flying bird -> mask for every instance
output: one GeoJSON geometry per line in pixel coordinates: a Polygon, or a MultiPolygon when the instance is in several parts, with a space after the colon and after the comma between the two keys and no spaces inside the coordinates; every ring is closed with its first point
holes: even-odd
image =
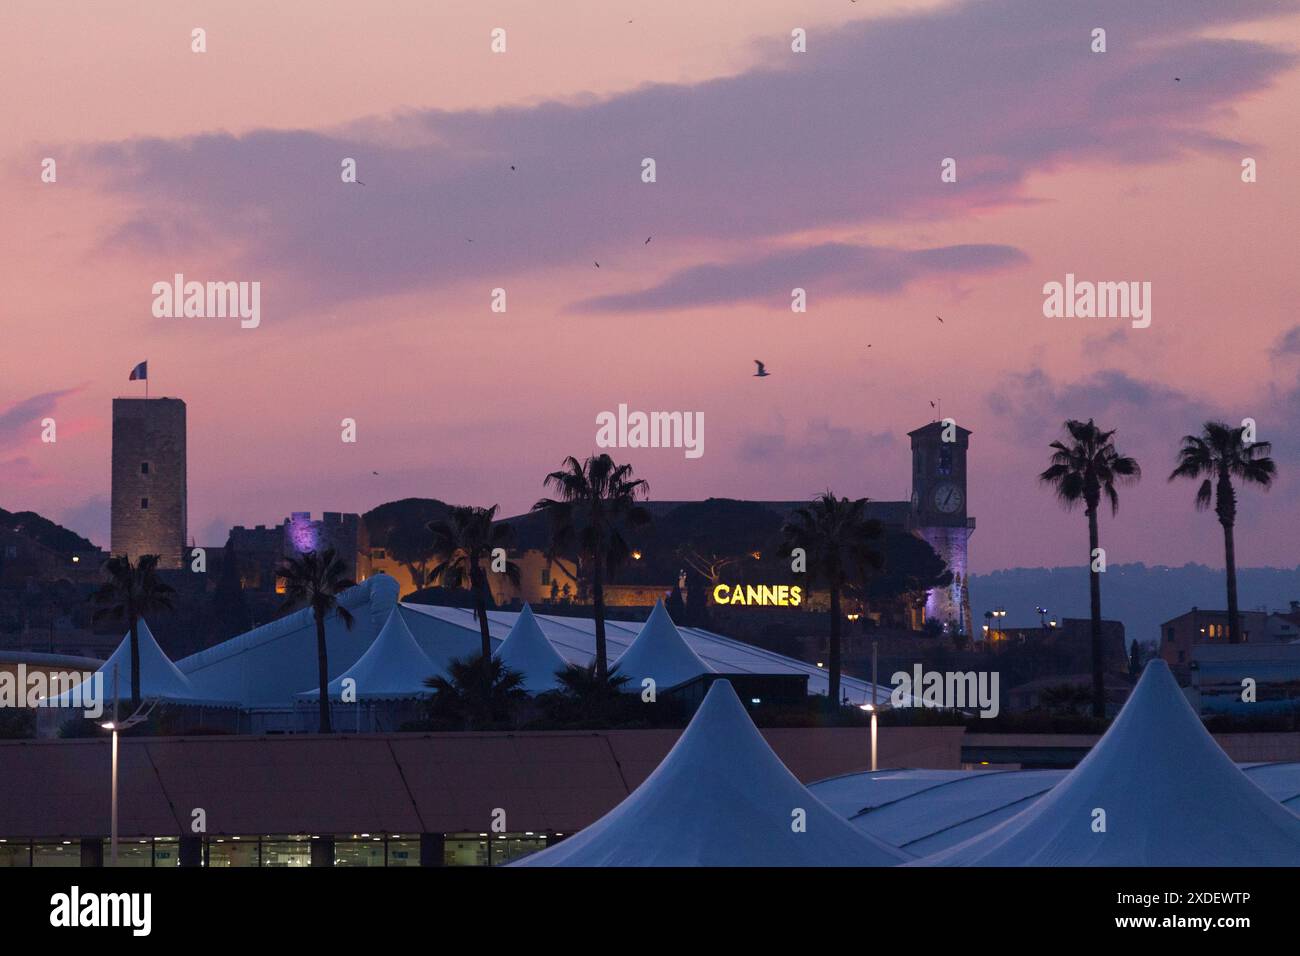
{"type": "Polygon", "coordinates": [[[940,323],[944,323],[944,321],[941,316],[936,315],[936,317],[940,323]]]}
{"type": "Polygon", "coordinates": [[[934,401],[930,401],[929,403],[932,408],[936,408],[936,404],[934,401]]]}
{"type": "Polygon", "coordinates": [[[770,373],[766,372],[765,364],[761,361],[757,360],[753,360],[757,366],[757,370],[754,377],[768,377],[770,373]]]}
{"type": "Polygon", "coordinates": [[[596,268],[600,268],[600,265],[598,261],[593,260],[594,264],[596,268]]]}
{"type": "Polygon", "coordinates": [[[643,244],[644,245],[649,244],[652,238],[652,235],[651,237],[647,237],[643,244]]]}
{"type": "Polygon", "coordinates": [[[509,167],[511,171],[516,171],[516,166],[514,165],[510,165],[510,167],[509,167]]]}
{"type": "Polygon", "coordinates": [[[1181,82],[1181,78],[1179,77],[1174,77],[1174,80],[1177,82],[1181,82]]]}

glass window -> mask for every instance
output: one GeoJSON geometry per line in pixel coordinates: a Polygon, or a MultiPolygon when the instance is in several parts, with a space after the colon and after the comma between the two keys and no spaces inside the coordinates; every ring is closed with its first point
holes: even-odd
{"type": "Polygon", "coordinates": [[[551,573],[549,568],[543,568],[541,572],[541,584],[544,586],[549,586],[551,582],[551,573]]]}
{"type": "Polygon", "coordinates": [[[208,843],[208,865],[212,867],[255,867],[259,865],[259,845],[257,839],[237,840],[226,838],[219,838],[208,843]]]}
{"type": "Polygon", "coordinates": [[[309,837],[287,837],[262,840],[262,867],[307,867],[311,865],[311,846],[309,837]]]}
{"type": "Polygon", "coordinates": [[[444,842],[444,866],[488,866],[488,840],[486,834],[461,833],[447,835],[444,842]]]}
{"type": "MultiPolygon", "coordinates": [[[[117,867],[151,867],[153,863],[153,850],[151,841],[136,839],[119,839],[117,867]]],[[[112,855],[111,840],[103,840],[103,865],[111,866],[112,855]]]]}
{"type": "Polygon", "coordinates": [[[385,865],[384,841],[364,840],[338,840],[334,846],[334,866],[381,867],[385,865]]]}
{"type": "Polygon", "coordinates": [[[143,475],[148,475],[150,472],[150,466],[148,462],[142,462],[140,468],[140,473],[143,475]]]}
{"type": "Polygon", "coordinates": [[[153,840],[153,865],[157,867],[179,866],[179,840],[174,837],[160,837],[153,840]]]}
{"type": "Polygon", "coordinates": [[[27,867],[31,865],[30,856],[30,846],[25,842],[14,842],[3,840],[0,844],[0,868],[15,867],[27,867]]]}
{"type": "Polygon", "coordinates": [[[491,847],[491,866],[503,865],[521,857],[545,848],[547,844],[545,836],[538,834],[499,834],[493,839],[491,847]]]}
{"type": "Polygon", "coordinates": [[[149,506],[149,499],[146,497],[140,499],[141,503],[140,506],[142,510],[147,510],[149,506]]]}
{"type": "Polygon", "coordinates": [[[32,865],[38,867],[79,867],[81,852],[79,843],[74,841],[64,841],[57,843],[37,843],[32,846],[32,865]]]}
{"type": "Polygon", "coordinates": [[[403,866],[418,867],[420,863],[420,840],[388,839],[387,844],[387,865],[391,867],[396,866],[403,866]]]}

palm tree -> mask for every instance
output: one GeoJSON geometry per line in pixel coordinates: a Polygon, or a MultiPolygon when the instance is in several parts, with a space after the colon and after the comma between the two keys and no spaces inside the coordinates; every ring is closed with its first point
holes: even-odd
{"type": "Polygon", "coordinates": [[[111,557],[104,566],[109,578],[93,595],[93,603],[99,606],[92,616],[95,622],[106,619],[128,620],[131,675],[131,702],[133,708],[138,708],[141,700],[140,666],[138,624],[141,617],[159,610],[174,610],[169,596],[175,592],[173,588],[163,582],[157,575],[158,554],[140,555],[135,566],[127,555],[111,557]]]}
{"type": "Polygon", "coordinates": [[[558,499],[542,498],[531,509],[546,512],[551,516],[552,552],[574,546],[589,559],[595,627],[595,674],[603,680],[609,674],[605,626],[604,584],[628,558],[631,549],[623,535],[624,529],[649,523],[649,511],[635,502],[648,494],[647,481],[633,478],[632,465],[616,465],[608,454],[600,454],[580,463],[573,455],[566,458],[561,469],[547,475],[544,485],[558,492],[558,499]]]}
{"type": "MultiPolygon", "coordinates": [[[[472,593],[481,637],[480,664],[491,664],[492,652],[487,612],[489,590],[483,561],[491,561],[493,549],[508,549],[512,539],[512,530],[509,524],[494,521],[499,506],[494,505],[489,508],[462,506],[452,507],[446,519],[430,522],[428,526],[434,552],[443,559],[430,571],[429,580],[441,580],[445,587],[460,588],[467,584],[472,593]]],[[[504,572],[516,588],[520,582],[520,570],[515,562],[505,561],[504,572]]],[[[491,671],[489,667],[483,667],[484,692],[490,696],[491,671]]]]}
{"type": "Polygon", "coordinates": [[[285,608],[303,604],[310,607],[314,615],[317,643],[319,691],[319,732],[324,734],[332,733],[328,693],[328,667],[325,628],[325,618],[333,611],[350,631],[354,622],[352,614],[337,600],[342,592],[356,585],[346,575],[346,565],[336,554],[335,549],[329,547],[321,555],[312,549],[296,558],[289,556],[277,571],[277,578],[284,580],[285,608]]]}
{"type": "Polygon", "coordinates": [[[1176,467],[1169,477],[1170,482],[1179,477],[1204,478],[1198,489],[1195,501],[1198,510],[1207,510],[1213,500],[1216,514],[1223,529],[1227,588],[1229,643],[1239,643],[1241,639],[1238,606],[1234,534],[1237,500],[1233,479],[1238,479],[1244,484],[1257,484],[1267,490],[1276,474],[1276,464],[1268,455],[1272,448],[1269,442],[1246,443],[1243,439],[1245,427],[1234,428],[1224,423],[1211,421],[1203,423],[1201,435],[1184,435],[1176,467]]]}
{"type": "Polygon", "coordinates": [[[1096,563],[1099,545],[1098,512],[1102,494],[1109,501],[1113,515],[1117,513],[1119,500],[1116,484],[1140,480],[1141,470],[1135,459],[1121,454],[1112,442],[1116,430],[1103,431],[1090,419],[1086,422],[1067,420],[1064,425],[1069,440],[1049,443],[1053,451],[1050,466],[1039,475],[1040,481],[1052,485],[1058,497],[1068,510],[1080,502],[1084,503],[1089,530],[1089,548],[1092,678],[1092,715],[1097,718],[1105,717],[1104,673],[1101,621],[1100,572],[1096,563]]]}
{"type": "Polygon", "coordinates": [[[522,673],[508,668],[500,659],[490,654],[485,660],[480,653],[463,658],[454,658],[447,664],[448,678],[438,675],[424,679],[424,685],[435,690],[430,703],[430,712],[435,716],[453,717],[467,727],[476,715],[482,715],[489,723],[508,719],[514,705],[529,696],[523,686],[525,678],[522,673]],[[482,677],[486,671],[489,681],[484,685],[482,677]]]}
{"type": "Polygon", "coordinates": [[[863,581],[874,571],[883,567],[884,559],[878,545],[883,535],[883,527],[880,522],[865,516],[867,499],[838,498],[828,490],[813,500],[810,505],[795,509],[782,527],[781,555],[788,557],[796,547],[804,550],[808,588],[821,585],[829,589],[831,614],[828,707],[832,712],[840,705],[841,661],[841,595],[846,588],[863,581]]]}

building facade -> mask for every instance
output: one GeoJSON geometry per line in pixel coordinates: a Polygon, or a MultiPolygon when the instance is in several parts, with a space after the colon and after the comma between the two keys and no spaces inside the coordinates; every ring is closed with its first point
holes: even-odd
{"type": "Polygon", "coordinates": [[[135,560],[146,554],[158,554],[161,569],[182,569],[187,538],[187,492],[186,405],[177,398],[115,398],[112,405],[111,526],[111,553],[135,560]]]}
{"type": "Polygon", "coordinates": [[[968,516],[967,465],[970,431],[947,420],[932,422],[909,433],[912,451],[911,529],[927,541],[947,566],[953,577],[949,587],[930,590],[925,608],[927,620],[937,620],[947,629],[968,634],[973,633],[968,590],[968,544],[976,519],[968,516]]]}

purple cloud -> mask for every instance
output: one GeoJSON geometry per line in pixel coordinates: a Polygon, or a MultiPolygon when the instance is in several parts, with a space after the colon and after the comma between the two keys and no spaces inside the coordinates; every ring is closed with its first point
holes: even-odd
{"type": "MultiPolygon", "coordinates": [[[[688,86],[656,84],[601,99],[460,112],[416,111],[330,133],[298,130],[204,135],[180,141],[142,140],[92,147],[88,159],[105,172],[108,188],[132,196],[138,211],[112,234],[113,241],[175,255],[211,243],[230,246],[241,274],[285,277],[299,307],[610,258],[651,270],[660,246],[641,248],[646,234],[744,247],[820,227],[922,218],[951,218],[990,204],[1028,201],[1023,185],[1030,174],[1068,161],[1155,162],[1183,152],[1228,149],[1208,126],[1225,107],[1272,82],[1296,57],[1276,45],[1198,36],[1207,28],[1296,10],[1296,0],[1185,0],[1136,4],[1123,0],[1076,5],[1028,0],[998,0],[819,29],[808,54],[792,55],[784,44],[766,45],[768,59],[738,75],[688,86]],[[340,160],[355,157],[365,188],[340,182],[340,160]],[[1100,23],[1109,30],[1109,53],[1089,52],[1089,31],[1100,23]],[[638,179],[643,156],[656,158],[659,181],[648,185],[638,179]],[[958,159],[958,183],[939,183],[940,159],[958,159]]],[[[709,274],[690,271],[660,280],[660,286],[708,285],[709,274]]],[[[871,281],[888,286],[889,263],[871,281]]]]}

